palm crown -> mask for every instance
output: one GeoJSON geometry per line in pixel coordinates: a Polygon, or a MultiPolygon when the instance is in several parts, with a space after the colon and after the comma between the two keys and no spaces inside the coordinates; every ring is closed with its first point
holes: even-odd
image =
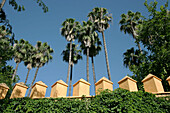
{"type": "Polygon", "coordinates": [[[130,34],[135,38],[137,36],[136,32],[137,28],[137,24],[138,25],[142,23],[141,17],[142,17],[140,12],[137,12],[135,13],[131,11],[128,11],[127,16],[126,14],[122,14],[121,17],[122,18],[119,23],[121,24],[120,30],[123,31],[124,31],[125,35],[126,33],[130,34]]]}
{"type": "MultiPolygon", "coordinates": [[[[78,62],[78,60],[82,59],[81,52],[81,50],[77,48],[78,46],[79,45],[75,45],[73,42],[72,47],[72,54],[71,61],[73,64],[77,64],[78,62]]],[[[63,57],[63,61],[68,62],[69,62],[69,55],[70,51],[69,46],[70,48],[70,43],[68,43],[66,47],[66,51],[65,49],[62,53],[63,57]]]]}
{"type": "Polygon", "coordinates": [[[88,14],[89,20],[93,22],[94,22],[95,25],[97,30],[100,32],[102,32],[108,28],[110,27],[109,22],[113,21],[112,20],[112,15],[108,13],[107,9],[105,8],[99,8],[97,7],[93,9],[93,11],[88,14]]]}
{"type": "Polygon", "coordinates": [[[25,39],[21,39],[18,43],[18,41],[15,41],[14,48],[13,47],[14,51],[14,59],[16,63],[19,63],[25,59],[27,52],[28,51],[26,51],[29,45],[29,42],[24,40],[25,39]]]}
{"type": "Polygon", "coordinates": [[[42,66],[46,64],[44,63],[48,63],[50,59],[51,60],[53,58],[51,54],[52,53],[54,52],[52,48],[45,42],[46,43],[43,43],[39,41],[38,41],[36,45],[36,53],[33,57],[33,63],[34,61],[36,63],[36,67],[42,67],[42,66]]]}
{"type": "Polygon", "coordinates": [[[31,68],[36,66],[36,64],[34,61],[33,63],[33,57],[36,53],[36,48],[34,47],[30,44],[29,43],[27,50],[26,48],[27,53],[25,58],[24,61],[24,65],[27,66],[28,69],[33,69],[31,68]]]}
{"type": "Polygon", "coordinates": [[[78,37],[76,37],[77,35],[77,31],[76,33],[77,29],[78,25],[79,27],[79,22],[75,22],[75,19],[69,18],[70,19],[66,19],[62,24],[63,27],[61,29],[61,35],[65,37],[67,41],[72,41],[78,37]]]}
{"type": "Polygon", "coordinates": [[[98,35],[94,28],[94,26],[92,22],[90,21],[86,21],[88,22],[83,21],[83,27],[82,25],[79,31],[79,36],[78,41],[81,42],[81,46],[85,47],[89,47],[87,48],[91,47],[91,44],[92,46],[95,41],[97,37],[98,39],[98,35]]]}

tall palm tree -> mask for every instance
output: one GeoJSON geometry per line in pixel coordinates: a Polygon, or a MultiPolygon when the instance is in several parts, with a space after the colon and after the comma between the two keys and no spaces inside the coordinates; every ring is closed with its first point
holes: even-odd
{"type": "MultiPolygon", "coordinates": [[[[84,51],[84,55],[85,54],[87,58],[87,62],[86,60],[87,64],[86,66],[87,72],[87,80],[89,83],[89,55],[93,55],[92,54],[91,52],[95,52],[92,50],[96,48],[95,47],[96,40],[99,40],[97,32],[95,30],[94,23],[90,22],[92,21],[86,21],[88,22],[83,21],[83,27],[82,25],[79,31],[79,34],[78,41],[81,42],[81,47],[80,45],[81,49],[85,50],[84,51]]],[[[94,72],[94,67],[93,69],[93,74],[94,82],[96,82],[95,77],[96,79],[94,72]]],[[[93,66],[93,61],[92,64],[93,66]]]]}
{"type": "Polygon", "coordinates": [[[20,39],[19,42],[16,40],[14,46],[13,51],[14,49],[14,60],[16,63],[17,64],[13,75],[12,78],[13,81],[17,72],[18,66],[21,61],[23,61],[27,53],[26,49],[29,44],[29,42],[24,40],[25,39],[20,39]]]}
{"type": "Polygon", "coordinates": [[[135,40],[140,51],[141,52],[142,52],[140,44],[139,44],[137,31],[138,29],[137,30],[137,25],[141,24],[142,22],[141,17],[142,17],[140,12],[137,12],[135,13],[131,11],[127,11],[129,12],[127,14],[123,14],[121,15],[121,19],[119,23],[120,24],[121,24],[120,30],[123,31],[124,31],[125,35],[127,33],[131,35],[132,35],[135,40]]]}
{"type": "Polygon", "coordinates": [[[27,66],[28,71],[27,74],[25,81],[25,85],[26,84],[28,79],[29,73],[32,68],[35,68],[36,65],[33,61],[33,57],[36,53],[36,49],[37,48],[33,47],[30,43],[27,49],[26,48],[27,52],[26,56],[24,60],[24,65],[27,66]]]}
{"type": "MultiPolygon", "coordinates": [[[[73,65],[78,63],[78,60],[82,59],[81,52],[81,50],[76,47],[79,45],[75,45],[73,42],[72,46],[72,50],[71,54],[72,52],[71,57],[71,69],[70,76],[69,91],[69,96],[71,96],[71,89],[72,79],[72,75],[73,65]]],[[[69,62],[70,48],[70,43],[68,43],[66,47],[66,51],[65,49],[62,53],[63,57],[63,61],[70,63],[69,62]]]]}
{"type": "Polygon", "coordinates": [[[110,27],[109,22],[113,21],[112,20],[112,15],[108,13],[108,12],[106,8],[99,8],[97,7],[93,9],[93,11],[88,14],[89,20],[93,22],[94,22],[96,29],[98,32],[102,33],[104,47],[105,53],[106,62],[108,75],[109,80],[111,80],[110,68],[109,67],[108,55],[107,51],[105,38],[104,33],[105,30],[110,27]]]}
{"type": "Polygon", "coordinates": [[[66,19],[62,24],[61,33],[61,35],[65,37],[68,42],[70,43],[70,47],[69,60],[68,70],[67,74],[67,78],[66,82],[68,85],[69,75],[71,63],[71,56],[72,52],[71,54],[72,50],[72,41],[74,41],[77,37],[77,31],[80,24],[80,23],[75,21],[75,19],[69,18],[70,19],[66,19]]]}
{"type": "Polygon", "coordinates": [[[52,58],[51,52],[52,54],[54,52],[52,48],[45,42],[46,43],[43,43],[39,41],[38,41],[36,45],[36,53],[37,54],[33,55],[33,62],[36,63],[36,68],[37,66],[36,72],[34,76],[33,80],[31,84],[31,87],[30,88],[27,96],[29,96],[33,85],[38,73],[39,68],[43,66],[51,60],[52,60],[53,56],[52,58]]]}

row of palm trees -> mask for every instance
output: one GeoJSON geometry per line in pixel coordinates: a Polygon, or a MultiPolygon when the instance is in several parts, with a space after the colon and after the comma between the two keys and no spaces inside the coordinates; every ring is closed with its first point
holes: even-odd
{"type": "MultiPolygon", "coordinates": [[[[71,18],[64,21],[62,25],[63,26],[61,30],[61,35],[64,36],[69,43],[69,47],[68,49],[68,44],[65,51],[69,52],[69,59],[65,60],[65,54],[64,50],[62,54],[63,56],[63,60],[69,63],[67,77],[66,83],[68,84],[69,76],[69,72],[71,77],[71,81],[72,79],[72,73],[70,73],[70,67],[74,64],[73,59],[75,56],[71,53],[73,52],[72,47],[72,42],[77,39],[80,44],[80,47],[84,54],[87,58],[86,71],[87,80],[89,83],[89,57],[91,57],[92,62],[92,66],[94,83],[96,83],[96,79],[94,67],[94,57],[100,53],[101,49],[101,42],[98,33],[101,33],[103,38],[103,42],[105,54],[106,63],[108,76],[108,79],[111,80],[111,77],[109,65],[108,56],[104,31],[110,27],[109,22],[113,21],[112,20],[112,15],[108,12],[106,8],[101,8],[95,7],[88,15],[88,20],[86,23],[84,20],[82,25],[78,22],[71,18]]],[[[124,31],[125,35],[127,33],[131,35],[132,35],[135,40],[139,49],[135,53],[134,48],[132,48],[124,54],[125,58],[124,59],[124,65],[127,66],[133,64],[130,61],[131,58],[134,64],[136,62],[138,62],[138,54],[143,54],[138,38],[138,29],[143,26],[140,26],[142,22],[142,17],[140,13],[138,12],[135,13],[129,10],[127,14],[123,14],[121,15],[121,19],[119,23],[121,25],[120,28],[121,31],[124,31]]],[[[78,58],[74,58],[77,60],[81,59],[82,57],[78,58]]],[[[71,91],[70,89],[69,92],[69,96],[71,91]]],[[[70,81],[70,85],[71,85],[71,83],[70,81]]],[[[72,87],[68,86],[70,87],[69,89],[72,87]]]]}
{"type": "Polygon", "coordinates": [[[32,81],[31,86],[28,93],[28,97],[30,94],[30,92],[33,85],[37,76],[39,68],[43,66],[47,63],[53,58],[51,54],[52,52],[53,54],[53,50],[46,42],[44,43],[40,42],[42,41],[38,41],[36,45],[35,46],[35,47],[30,44],[29,42],[24,40],[25,39],[20,39],[18,42],[16,39],[14,46],[13,45],[14,56],[14,60],[16,64],[16,67],[14,73],[12,77],[12,79],[13,81],[17,73],[18,67],[19,64],[23,61],[28,70],[27,75],[25,80],[25,84],[26,84],[28,79],[29,73],[32,68],[37,68],[36,71],[36,72],[32,81]]]}
{"type": "Polygon", "coordinates": [[[67,19],[62,23],[61,34],[61,35],[65,37],[65,39],[69,42],[66,48],[67,49],[62,52],[63,57],[63,61],[69,62],[68,63],[68,70],[66,83],[68,84],[69,78],[69,74],[70,74],[69,93],[69,97],[71,93],[72,72],[72,68],[75,61],[74,61],[75,59],[77,64],[78,60],[82,59],[82,57],[80,54],[81,50],[85,54],[87,59],[86,62],[87,62],[86,66],[87,82],[89,82],[89,57],[91,57],[92,62],[92,66],[94,83],[96,83],[96,79],[94,67],[94,57],[99,54],[99,53],[101,50],[101,42],[98,33],[100,33],[102,34],[104,47],[105,53],[106,63],[108,75],[109,80],[111,80],[111,77],[109,65],[108,56],[105,39],[104,32],[110,26],[109,23],[110,22],[112,21],[112,17],[111,14],[109,14],[106,8],[101,8],[95,7],[88,15],[88,21],[83,21],[83,23],[82,25],[78,22],[71,18],[67,19]],[[78,40],[81,49],[76,49],[78,48],[73,42],[73,41],[78,40]],[[70,71],[70,67],[71,69],[71,74],[70,71]],[[69,53],[69,57],[68,55],[69,53]]]}

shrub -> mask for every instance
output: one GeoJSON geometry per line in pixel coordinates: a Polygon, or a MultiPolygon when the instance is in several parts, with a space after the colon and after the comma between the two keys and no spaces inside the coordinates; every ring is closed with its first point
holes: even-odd
{"type": "Polygon", "coordinates": [[[146,112],[144,113],[151,112],[158,112],[156,113],[163,112],[167,113],[166,112],[170,111],[170,99],[168,96],[167,99],[163,98],[159,98],[155,97],[155,95],[145,92],[140,91],[138,92],[130,92],[126,90],[118,88],[119,89],[117,89],[113,91],[105,90],[98,95],[90,99],[84,98],[81,100],[77,99],[59,98],[53,99],[55,98],[34,99],[27,98],[7,99],[0,100],[0,112],[7,113],[13,113],[17,112],[18,113],[22,112],[31,113],[41,112],[50,113],[57,113],[55,112],[61,113],[65,113],[69,112],[74,113],[103,113],[124,112],[146,112]]]}

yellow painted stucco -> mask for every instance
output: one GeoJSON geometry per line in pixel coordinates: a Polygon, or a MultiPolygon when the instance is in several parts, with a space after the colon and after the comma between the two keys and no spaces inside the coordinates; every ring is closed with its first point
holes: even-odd
{"type": "Polygon", "coordinates": [[[73,96],[80,96],[84,95],[89,96],[90,94],[90,83],[89,83],[83,79],[81,79],[73,85],[73,96]]]}
{"type": "Polygon", "coordinates": [[[5,98],[7,93],[9,89],[9,87],[4,83],[0,83],[0,99],[4,99],[5,98]]]}
{"type": "Polygon", "coordinates": [[[21,98],[25,97],[25,94],[28,88],[23,82],[19,82],[21,83],[16,83],[14,87],[11,95],[10,98],[21,98]]]}
{"type": "Polygon", "coordinates": [[[67,92],[67,88],[68,86],[64,81],[60,80],[58,81],[51,86],[51,93],[50,97],[53,98],[62,97],[66,97],[67,92]]]}

